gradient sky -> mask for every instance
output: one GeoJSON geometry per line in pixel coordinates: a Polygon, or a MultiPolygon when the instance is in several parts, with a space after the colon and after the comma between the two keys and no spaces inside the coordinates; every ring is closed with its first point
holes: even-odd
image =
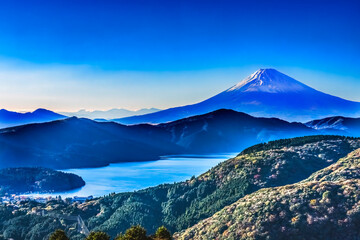
{"type": "Polygon", "coordinates": [[[135,109],[146,107],[164,108],[192,103],[205,99],[235,84],[259,68],[272,67],[319,90],[348,99],[360,101],[360,1],[332,0],[253,1],[205,0],[164,0],[70,1],[61,0],[45,1],[15,1],[0,1],[0,107],[12,110],[31,110],[42,107],[58,111],[71,111],[81,109],[108,109],[116,107],[135,109]]]}

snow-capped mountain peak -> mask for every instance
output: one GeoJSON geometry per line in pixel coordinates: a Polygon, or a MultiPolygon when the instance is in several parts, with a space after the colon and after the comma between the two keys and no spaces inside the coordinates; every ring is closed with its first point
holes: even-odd
{"type": "Polygon", "coordinates": [[[260,69],[242,81],[225,91],[228,92],[236,91],[247,92],[266,92],[270,93],[287,92],[295,92],[302,91],[306,89],[310,89],[310,88],[296,80],[282,73],[281,73],[274,69],[269,68],[267,69],[260,69]]]}

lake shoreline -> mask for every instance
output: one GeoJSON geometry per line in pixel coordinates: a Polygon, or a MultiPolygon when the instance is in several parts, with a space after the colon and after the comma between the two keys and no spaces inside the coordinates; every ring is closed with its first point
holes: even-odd
{"type": "Polygon", "coordinates": [[[90,196],[99,197],[113,193],[133,192],[162,184],[168,184],[176,182],[181,182],[191,178],[193,176],[199,175],[215,166],[219,163],[237,155],[239,153],[222,153],[205,155],[200,154],[178,155],[169,155],[163,156],[154,161],[129,162],[123,163],[112,163],[107,166],[98,168],[85,168],[67,169],[59,170],[68,173],[72,173],[81,176],[86,183],[84,187],[66,192],[57,192],[45,194],[27,194],[23,196],[40,197],[55,197],[60,195],[62,198],[73,197],[86,197],[90,196]]]}

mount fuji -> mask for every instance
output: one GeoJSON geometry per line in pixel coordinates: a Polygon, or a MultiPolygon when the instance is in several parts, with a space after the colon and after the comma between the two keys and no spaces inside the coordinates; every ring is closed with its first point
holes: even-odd
{"type": "Polygon", "coordinates": [[[230,109],[247,113],[255,116],[280,118],[289,121],[309,121],[318,118],[322,118],[337,115],[357,117],[360,113],[360,103],[347,100],[318,91],[274,69],[260,69],[253,74],[237,84],[222,92],[206,100],[196,104],[172,108],[148,114],[118,119],[113,120],[125,124],[152,123],[160,123],[172,121],[183,118],[196,115],[203,114],[219,109],[230,109]]]}

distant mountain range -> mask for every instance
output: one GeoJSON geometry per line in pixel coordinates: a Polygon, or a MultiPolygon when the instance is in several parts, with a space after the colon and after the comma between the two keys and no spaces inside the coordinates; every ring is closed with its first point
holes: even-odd
{"type": "Polygon", "coordinates": [[[172,108],[148,114],[118,119],[114,119],[114,121],[125,124],[154,123],[161,123],[168,122],[191,116],[202,114],[222,108],[244,112],[255,116],[268,117],[275,117],[290,121],[297,121],[304,122],[319,118],[342,115],[351,117],[360,115],[360,103],[346,100],[320,92],[274,69],[260,69],[244,80],[215,96],[196,104],[172,108]]]}
{"type": "MultiPolygon", "coordinates": [[[[221,109],[230,109],[246,113],[258,117],[274,117],[290,121],[308,122],[309,126],[319,129],[319,126],[312,126],[313,119],[319,119],[326,118],[326,121],[334,116],[345,116],[349,118],[348,122],[352,121],[350,117],[356,117],[360,115],[360,103],[346,100],[320,92],[274,69],[260,69],[247,78],[228,89],[206,100],[196,104],[172,108],[164,110],[153,108],[146,109],[146,108],[135,111],[124,109],[112,109],[105,111],[98,110],[94,111],[81,110],[76,112],[65,112],[57,113],[44,109],[38,109],[33,112],[22,113],[9,111],[4,109],[0,109],[0,128],[4,128],[9,127],[32,123],[40,123],[63,119],[69,117],[89,118],[100,122],[113,121],[127,125],[145,123],[157,124],[169,122],[193,116],[204,114],[221,109]]],[[[334,126],[334,130],[339,128],[334,126]]]]}
{"type": "Polygon", "coordinates": [[[46,123],[33,124],[4,129],[0,130],[0,167],[46,167],[58,169],[105,166],[110,163],[121,162],[154,160],[163,155],[186,153],[204,153],[235,152],[257,143],[283,138],[316,134],[316,130],[299,123],[291,123],[275,118],[258,118],[242,113],[231,110],[217,110],[217,111],[202,115],[188,118],[169,123],[157,125],[147,125],[147,124],[127,126],[111,122],[98,122],[87,119],[80,119],[75,117],[46,123]]]}
{"type": "Polygon", "coordinates": [[[83,109],[76,112],[61,112],[59,113],[69,117],[73,117],[73,116],[81,118],[98,119],[105,119],[109,120],[110,119],[127,117],[131,116],[147,114],[152,113],[159,111],[160,111],[160,109],[152,108],[146,108],[138,110],[131,110],[114,108],[109,110],[101,111],[102,110],[88,111],[83,109]]]}
{"type": "Polygon", "coordinates": [[[66,118],[66,116],[57,113],[44,109],[40,108],[32,112],[21,113],[17,112],[9,111],[5,109],[1,109],[0,112],[0,128],[3,128],[15,126],[26,124],[35,123],[47,122],[66,118]]]}
{"type": "Polygon", "coordinates": [[[24,112],[26,113],[19,112],[9,111],[5,109],[0,109],[0,128],[4,128],[17,126],[26,124],[35,123],[41,123],[53,121],[75,116],[75,117],[92,119],[98,121],[108,121],[109,119],[125,117],[144,114],[153,113],[158,111],[161,109],[151,108],[146,108],[134,111],[125,109],[113,109],[105,111],[91,111],[81,110],[77,112],[66,112],[56,113],[52,111],[45,109],[40,108],[32,112],[24,112]]]}

